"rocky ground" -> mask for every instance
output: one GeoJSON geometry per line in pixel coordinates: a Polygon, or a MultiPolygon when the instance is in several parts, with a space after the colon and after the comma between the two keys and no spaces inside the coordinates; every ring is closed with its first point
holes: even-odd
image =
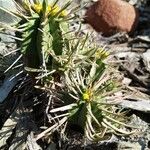
{"type": "MultiPolygon", "coordinates": [[[[137,134],[129,138],[123,137],[118,137],[112,136],[110,140],[92,144],[83,142],[83,138],[81,134],[75,132],[74,134],[69,134],[69,139],[65,144],[61,140],[57,142],[57,133],[56,136],[56,143],[48,144],[50,141],[44,141],[46,143],[47,150],[54,150],[58,149],[67,150],[79,150],[83,149],[90,150],[137,150],[146,150],[150,149],[150,130],[149,126],[150,120],[149,121],[150,113],[150,44],[150,2],[145,0],[128,0],[128,2],[138,8],[140,12],[140,16],[138,25],[135,31],[131,36],[126,33],[117,33],[109,37],[105,37],[100,33],[95,32],[89,25],[83,23],[82,30],[82,34],[85,34],[91,31],[94,31],[91,37],[91,41],[92,40],[101,46],[105,46],[111,54],[109,60],[109,62],[116,66],[116,69],[120,70],[124,75],[124,84],[134,88],[136,94],[131,96],[128,101],[127,101],[121,105],[127,108],[131,108],[133,114],[132,124],[138,124],[141,128],[137,134]]],[[[29,150],[37,150],[44,149],[43,141],[40,143],[36,143],[32,133],[39,133],[39,128],[40,122],[39,117],[44,116],[42,110],[40,114],[38,109],[44,109],[43,104],[44,102],[39,103],[32,107],[31,108],[32,104],[37,102],[37,97],[41,100],[44,96],[39,91],[37,96],[29,92],[31,87],[28,83],[28,77],[24,75],[20,78],[21,70],[19,74],[15,77],[8,73],[4,73],[4,69],[5,71],[19,55],[16,52],[8,57],[2,62],[0,62],[0,122],[0,149],[18,150],[23,149],[26,144],[29,150]],[[24,101],[19,102],[22,94],[24,97],[24,101]],[[27,88],[19,86],[22,84],[27,85],[27,88]],[[11,82],[7,82],[12,78],[15,78],[11,82]],[[25,95],[24,94],[25,91],[29,93],[28,95],[25,95]],[[33,117],[32,111],[36,112],[33,117]],[[3,64],[7,64],[4,68],[3,64]],[[14,91],[15,88],[18,91],[14,91]]],[[[13,40],[8,37],[1,34],[0,37],[0,56],[6,55],[11,51],[16,49],[16,45],[13,40]]],[[[85,13],[87,7],[93,4],[93,1],[85,0],[75,0],[74,3],[79,4],[83,9],[77,14],[81,16],[85,13]]],[[[72,24],[72,28],[77,29],[79,25],[77,20],[72,24]]]]}

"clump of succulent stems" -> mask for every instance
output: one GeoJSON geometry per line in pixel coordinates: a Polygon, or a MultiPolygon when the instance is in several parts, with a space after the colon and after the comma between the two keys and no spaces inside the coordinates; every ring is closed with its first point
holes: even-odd
{"type": "Polygon", "coordinates": [[[12,37],[17,40],[18,46],[20,46],[20,48],[21,54],[19,58],[23,57],[25,69],[29,72],[36,72],[43,74],[47,73],[47,70],[52,70],[57,66],[59,66],[56,59],[62,54],[67,43],[67,37],[69,36],[70,32],[68,26],[68,22],[73,18],[70,14],[70,13],[66,11],[66,8],[70,5],[70,1],[60,8],[57,3],[58,3],[58,0],[52,3],[48,3],[48,0],[44,0],[43,2],[39,2],[38,0],[35,0],[31,2],[30,0],[25,0],[18,2],[14,0],[13,0],[16,5],[17,9],[17,12],[13,12],[9,10],[2,8],[1,9],[14,16],[19,20],[16,24],[10,26],[3,23],[1,23],[1,30],[5,29],[5,28],[16,31],[16,37],[12,37]]]}
{"type": "MultiPolygon", "coordinates": [[[[80,36],[69,29],[69,23],[76,17],[71,15],[77,10],[75,8],[68,13],[67,9],[71,2],[69,2],[60,7],[58,5],[58,0],[52,3],[48,3],[48,0],[43,0],[43,2],[26,0],[19,2],[14,1],[17,7],[18,12],[14,12],[1,8],[10,14],[18,18],[19,21],[16,24],[4,26],[8,28],[7,29],[16,31],[16,37],[14,37],[17,41],[21,54],[19,58],[23,57],[24,69],[30,74],[34,74],[34,78],[42,84],[34,85],[36,87],[49,92],[52,105],[48,111],[51,117],[48,121],[52,123],[52,126],[46,130],[37,137],[37,140],[46,134],[52,134],[55,130],[60,128],[63,126],[65,130],[67,124],[74,124],[79,126],[84,132],[85,137],[92,141],[96,141],[104,139],[108,134],[129,135],[133,133],[133,127],[127,124],[129,119],[126,116],[126,112],[117,105],[119,101],[124,99],[125,95],[118,96],[117,92],[121,89],[120,82],[114,70],[103,62],[108,57],[108,52],[103,49],[98,47],[94,44],[89,42],[89,35],[84,36],[80,36]]],[[[2,30],[4,29],[2,25],[1,23],[2,30]]]]}

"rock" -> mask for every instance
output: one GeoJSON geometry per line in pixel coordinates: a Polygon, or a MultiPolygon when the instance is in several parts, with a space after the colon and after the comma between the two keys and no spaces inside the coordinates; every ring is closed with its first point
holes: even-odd
{"type": "Polygon", "coordinates": [[[104,36],[108,36],[112,35],[117,32],[123,32],[132,33],[135,29],[138,23],[139,18],[139,14],[137,9],[135,8],[130,4],[124,1],[120,0],[99,0],[99,1],[95,3],[87,9],[86,13],[85,14],[85,22],[90,24],[97,32],[102,32],[104,36]]]}

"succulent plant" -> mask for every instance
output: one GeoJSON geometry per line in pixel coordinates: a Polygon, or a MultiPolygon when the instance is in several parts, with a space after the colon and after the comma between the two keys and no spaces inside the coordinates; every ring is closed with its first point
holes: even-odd
{"type": "Polygon", "coordinates": [[[51,100],[53,104],[50,111],[50,116],[54,116],[49,121],[54,123],[52,127],[48,132],[53,132],[57,126],[64,124],[72,124],[77,126],[83,131],[86,138],[92,141],[96,141],[103,140],[109,137],[112,133],[118,135],[129,135],[134,133],[135,131],[131,125],[128,125],[128,121],[130,120],[126,115],[127,112],[123,109],[118,107],[118,103],[125,98],[125,95],[117,95],[122,89],[120,79],[117,72],[112,68],[108,65],[104,63],[105,58],[108,56],[108,52],[101,48],[97,48],[93,46],[91,50],[85,39],[76,42],[78,46],[70,57],[71,63],[70,61],[69,66],[73,66],[64,71],[63,81],[58,83],[60,83],[59,89],[57,86],[56,90],[48,88],[49,87],[45,88],[51,93],[51,100]]]}
{"type": "MultiPolygon", "coordinates": [[[[49,92],[50,94],[50,100],[53,100],[50,112],[51,117],[49,121],[53,125],[43,133],[53,133],[57,129],[67,123],[78,125],[84,132],[86,137],[91,141],[104,139],[108,134],[129,135],[134,132],[126,131],[125,127],[132,129],[133,127],[127,125],[128,119],[125,115],[125,111],[118,107],[116,100],[123,100],[124,95],[118,97],[117,93],[120,88],[120,82],[114,70],[104,63],[105,58],[107,58],[108,54],[103,48],[99,48],[89,41],[89,36],[80,36],[71,32],[69,28],[69,21],[74,18],[65,9],[70,5],[70,1],[60,8],[57,4],[58,0],[50,4],[49,5],[48,0],[43,0],[43,2],[26,0],[19,2],[14,1],[18,9],[18,12],[14,12],[1,8],[14,16],[18,17],[20,21],[15,24],[5,26],[5,28],[16,31],[16,37],[13,37],[20,42],[18,42],[21,52],[19,59],[23,56],[24,68],[30,73],[35,72],[36,76],[35,78],[41,82],[40,86],[36,86],[49,92]]],[[[37,138],[38,139],[45,134],[41,133],[37,138]]]]}
{"type": "Polygon", "coordinates": [[[43,2],[41,2],[37,0],[32,1],[28,0],[18,1],[20,2],[13,0],[16,5],[18,11],[16,12],[2,8],[1,9],[14,16],[18,18],[19,21],[15,24],[11,25],[10,26],[3,23],[1,23],[1,30],[5,29],[3,28],[10,29],[16,31],[16,35],[15,39],[19,41],[18,46],[20,47],[21,53],[24,59],[24,63],[25,69],[29,72],[40,72],[43,74],[48,72],[48,70],[50,71],[57,68],[59,65],[55,59],[57,57],[61,55],[66,44],[68,39],[67,38],[70,32],[69,33],[68,23],[71,18],[72,20],[72,18],[66,10],[66,9],[70,4],[70,2],[68,2],[61,7],[58,6],[58,0],[54,1],[54,2],[49,4],[47,0],[43,0],[43,2]]]}

